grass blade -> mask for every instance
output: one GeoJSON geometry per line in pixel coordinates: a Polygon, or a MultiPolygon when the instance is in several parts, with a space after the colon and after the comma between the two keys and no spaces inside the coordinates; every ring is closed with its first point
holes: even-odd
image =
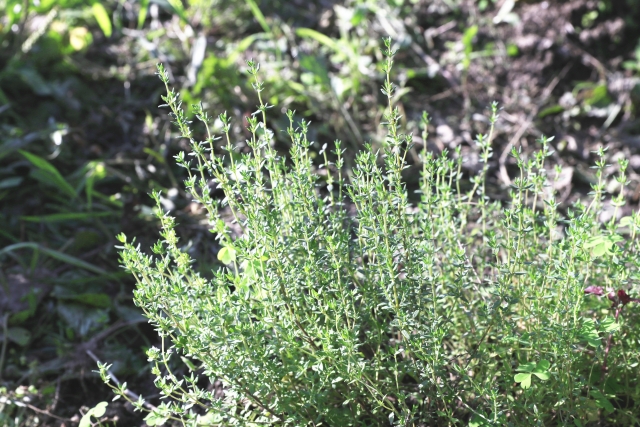
{"type": "Polygon", "coordinates": [[[11,245],[10,245],[0,250],[0,255],[12,252],[21,249],[28,248],[40,252],[65,263],[80,268],[102,275],[107,274],[106,271],[94,265],[75,257],[68,255],[56,250],[47,248],[37,243],[31,242],[23,242],[11,245]]]}

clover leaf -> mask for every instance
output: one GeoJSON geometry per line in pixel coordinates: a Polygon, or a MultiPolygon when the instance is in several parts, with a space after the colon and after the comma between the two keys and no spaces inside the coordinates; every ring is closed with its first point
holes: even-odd
{"type": "Polygon", "coordinates": [[[515,375],[514,378],[515,382],[520,383],[520,386],[524,389],[530,388],[531,384],[532,375],[534,375],[541,380],[545,381],[549,379],[549,375],[546,371],[550,368],[550,362],[546,360],[542,360],[534,364],[533,362],[521,364],[516,370],[521,373],[515,375]]]}

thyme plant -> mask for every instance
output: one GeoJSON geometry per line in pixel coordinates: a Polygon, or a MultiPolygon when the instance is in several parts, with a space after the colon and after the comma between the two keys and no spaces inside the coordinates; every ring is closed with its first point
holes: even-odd
{"type": "MultiPolygon", "coordinates": [[[[196,142],[186,115],[162,65],[157,72],[167,89],[165,100],[183,137],[191,141],[191,152],[178,154],[175,161],[187,170],[186,190],[207,210],[213,236],[223,246],[218,256],[226,266],[205,277],[195,272],[192,258],[181,249],[173,218],[161,209],[159,193],[153,192],[163,236],[148,255],[124,235],[120,235],[122,264],[137,278],[135,301],[162,337],[162,347],[147,351],[164,403],[152,408],[146,423],[160,425],[172,418],[186,425],[299,426],[586,425],[591,421],[615,420],[626,426],[638,421],[640,398],[637,310],[632,305],[626,324],[618,309],[637,291],[640,214],[618,220],[627,181],[625,159],[618,162],[617,192],[608,203],[605,150],[598,151],[597,180],[589,199],[562,210],[552,185],[562,168],[550,166],[551,139],[541,137],[535,155],[512,150],[519,171],[505,201],[492,201],[486,192],[494,126],[499,108],[492,104],[489,133],[476,137],[482,168],[475,176],[464,177],[461,150],[437,156],[423,150],[419,203],[411,205],[403,175],[413,136],[400,128],[391,75],[394,54],[390,40],[384,40],[383,91],[387,98],[385,122],[387,137],[379,152],[368,144],[357,154],[353,170],[347,175],[340,140],[331,152],[324,143],[314,164],[307,121],[296,122],[292,111],[287,112],[291,150],[286,159],[276,152],[256,62],[248,61],[248,72],[261,104],[248,121],[250,154],[235,155],[237,146],[230,139],[230,118],[220,114],[228,156],[214,155],[214,134],[196,142]],[[191,369],[189,376],[176,375],[174,354],[182,357],[191,369]],[[615,315],[595,295],[604,295],[607,288],[616,309],[615,315]],[[612,218],[603,224],[598,220],[606,206],[614,206],[612,218]],[[221,212],[229,212],[241,233],[234,233],[221,212]],[[225,192],[222,200],[211,196],[213,183],[225,192]],[[214,391],[213,381],[222,381],[222,394],[214,391]]],[[[195,116],[209,128],[213,120],[196,104],[195,116]]],[[[129,400],[125,385],[111,385],[119,396],[129,400]]],[[[99,365],[102,378],[110,384],[108,366],[99,365]]],[[[427,138],[428,115],[422,115],[423,140],[427,138]]],[[[146,411],[142,397],[133,405],[146,411]]]]}

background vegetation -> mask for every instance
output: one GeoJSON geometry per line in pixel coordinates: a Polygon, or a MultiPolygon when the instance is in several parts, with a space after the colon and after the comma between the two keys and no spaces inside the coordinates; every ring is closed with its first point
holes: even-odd
{"type": "MultiPolygon", "coordinates": [[[[539,134],[555,135],[552,160],[563,166],[564,175],[556,183],[564,207],[588,193],[596,179],[591,152],[603,143],[609,146],[607,172],[615,176],[618,158],[629,158],[627,202],[619,214],[626,215],[637,208],[640,191],[640,131],[638,119],[640,56],[640,8],[635,1],[392,1],[226,1],[208,0],[32,1],[0,0],[0,312],[2,321],[0,359],[0,421],[9,425],[54,425],[80,419],[87,409],[112,396],[94,372],[96,359],[113,364],[112,372],[135,392],[155,397],[145,353],[158,339],[132,303],[133,281],[119,267],[114,238],[120,231],[136,235],[141,246],[149,248],[159,232],[149,191],[162,190],[161,205],[177,216],[182,241],[202,272],[219,268],[219,245],[210,238],[202,210],[180,190],[184,172],[174,164],[173,155],[187,147],[158,105],[164,89],[155,76],[156,62],[163,62],[174,87],[181,91],[186,105],[199,102],[213,115],[226,109],[234,121],[230,131],[235,141],[249,138],[242,121],[256,110],[257,100],[243,64],[249,57],[261,62],[266,101],[280,111],[290,108],[311,122],[308,137],[321,143],[343,139],[347,166],[365,141],[380,146],[383,116],[380,38],[390,35],[399,45],[393,77],[400,86],[395,95],[404,125],[415,130],[416,149],[407,158],[417,167],[404,172],[409,186],[417,185],[418,149],[424,144],[432,151],[460,149],[466,173],[481,170],[480,153],[473,142],[474,135],[487,130],[487,106],[495,99],[504,109],[496,126],[487,193],[499,201],[518,167],[508,154],[514,145],[527,151],[539,134]],[[426,142],[418,130],[422,109],[432,114],[426,142]]],[[[138,425],[143,422],[125,404],[111,403],[103,419],[138,425]]],[[[272,130],[288,128],[284,114],[272,114],[272,130]]],[[[279,131],[277,149],[285,154],[290,145],[279,131]]],[[[614,178],[605,182],[607,191],[617,190],[614,178]]]]}

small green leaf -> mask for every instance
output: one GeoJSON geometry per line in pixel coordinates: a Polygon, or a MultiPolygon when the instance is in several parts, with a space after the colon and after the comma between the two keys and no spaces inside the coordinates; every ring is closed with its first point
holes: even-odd
{"type": "Polygon", "coordinates": [[[93,416],[97,418],[98,418],[104,415],[109,402],[103,401],[94,406],[91,411],[93,411],[93,416]]]}
{"type": "Polygon", "coordinates": [[[90,421],[91,414],[92,413],[88,412],[82,417],[81,421],[80,419],[79,427],[91,427],[91,419],[90,421]]]}
{"type": "Polygon", "coordinates": [[[532,362],[530,362],[526,363],[520,364],[518,368],[516,368],[516,371],[521,372],[531,372],[535,369],[536,365],[536,364],[532,362]]]}
{"type": "Polygon", "coordinates": [[[541,360],[537,363],[535,368],[532,372],[533,375],[544,381],[548,380],[550,376],[549,375],[546,371],[548,370],[550,366],[550,362],[546,360],[542,359],[544,360],[541,360]]]}
{"type": "Polygon", "coordinates": [[[225,264],[229,264],[235,261],[236,253],[235,249],[231,246],[224,246],[219,252],[217,257],[219,261],[223,262],[225,264]]]}
{"type": "Polygon", "coordinates": [[[514,376],[514,378],[515,382],[520,383],[520,386],[524,389],[528,389],[531,385],[531,374],[529,373],[519,373],[514,376]]]}
{"type": "Polygon", "coordinates": [[[477,25],[473,25],[466,29],[462,37],[462,42],[465,48],[465,53],[470,53],[472,50],[472,42],[478,31],[478,27],[477,25]]]}
{"type": "Polygon", "coordinates": [[[109,403],[104,401],[99,403],[92,408],[88,410],[86,414],[80,419],[79,427],[89,427],[92,425],[91,421],[91,417],[99,418],[103,416],[106,412],[106,408],[109,403]]]}
{"type": "Polygon", "coordinates": [[[620,219],[618,224],[620,228],[621,227],[629,226],[633,224],[633,217],[629,216],[626,216],[621,218],[620,219]]]}
{"type": "Polygon", "coordinates": [[[516,44],[508,44],[506,48],[507,55],[513,57],[513,56],[517,56],[519,54],[519,50],[516,44]]]}
{"type": "Polygon", "coordinates": [[[533,376],[534,375],[540,379],[544,381],[548,380],[550,376],[549,375],[548,373],[544,372],[533,372],[533,376]]]}
{"type": "Polygon", "coordinates": [[[594,105],[599,103],[607,98],[607,85],[598,85],[588,92],[584,102],[588,105],[594,105]]]}
{"type": "Polygon", "coordinates": [[[544,360],[540,360],[536,365],[535,372],[540,372],[548,370],[550,366],[550,362],[546,360],[542,359],[544,360]]]}
{"type": "Polygon", "coordinates": [[[601,235],[592,236],[584,245],[585,248],[592,248],[592,256],[599,257],[603,255],[609,255],[612,253],[611,250],[615,243],[622,241],[624,239],[620,236],[616,234],[607,236],[601,235]]]}
{"type": "Polygon", "coordinates": [[[92,5],[92,11],[95,18],[102,31],[107,38],[112,35],[112,26],[110,18],[104,6],[101,3],[97,2],[92,5]]]}
{"type": "Polygon", "coordinates": [[[187,366],[190,372],[193,372],[197,370],[197,368],[193,363],[192,361],[191,361],[187,358],[183,356],[181,356],[181,359],[183,363],[187,366]]]}
{"type": "Polygon", "coordinates": [[[532,374],[542,380],[546,380],[549,378],[549,374],[545,372],[550,368],[550,362],[546,360],[541,360],[536,363],[530,362],[521,364],[516,370],[522,373],[514,375],[515,382],[519,382],[523,389],[529,388],[531,385],[531,378],[532,374]]]}
{"type": "Polygon", "coordinates": [[[144,419],[148,426],[160,426],[164,424],[167,420],[167,418],[153,412],[151,412],[144,419]]]}
{"type": "Polygon", "coordinates": [[[605,243],[604,242],[596,245],[592,250],[592,254],[597,257],[599,257],[603,255],[607,252],[607,248],[605,243]]]}

